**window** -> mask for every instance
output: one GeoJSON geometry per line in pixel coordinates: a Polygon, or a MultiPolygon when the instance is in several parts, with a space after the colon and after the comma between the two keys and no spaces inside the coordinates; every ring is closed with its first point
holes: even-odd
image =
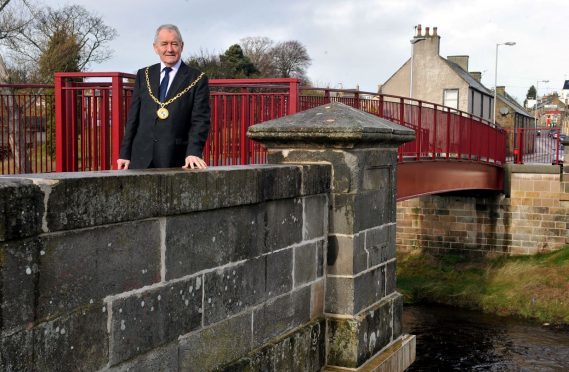
{"type": "Polygon", "coordinates": [[[446,106],[453,108],[458,109],[458,96],[459,90],[457,89],[446,89],[444,90],[443,101],[443,105],[446,106]]]}

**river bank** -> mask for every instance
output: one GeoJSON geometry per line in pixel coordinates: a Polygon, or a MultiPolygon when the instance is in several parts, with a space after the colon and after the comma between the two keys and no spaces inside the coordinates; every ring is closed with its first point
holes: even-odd
{"type": "Polygon", "coordinates": [[[569,246],[555,252],[530,256],[500,257],[470,257],[463,255],[451,254],[435,256],[417,251],[406,253],[398,253],[397,279],[399,291],[403,294],[407,303],[431,302],[478,310],[488,313],[500,315],[512,315],[545,323],[569,325],[569,246]]]}

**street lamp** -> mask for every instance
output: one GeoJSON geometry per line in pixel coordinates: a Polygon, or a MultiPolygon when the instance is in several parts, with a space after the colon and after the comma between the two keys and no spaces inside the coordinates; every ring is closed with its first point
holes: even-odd
{"type": "Polygon", "coordinates": [[[417,42],[428,39],[425,37],[414,37],[414,38],[410,40],[411,46],[411,50],[410,71],[410,83],[409,94],[409,98],[413,98],[413,71],[414,51],[414,47],[417,42]]]}
{"type": "Polygon", "coordinates": [[[495,125],[496,123],[496,115],[497,95],[497,81],[498,61],[498,47],[501,45],[512,46],[516,45],[516,42],[513,42],[509,41],[511,42],[498,43],[496,44],[495,63],[495,79],[494,90],[493,121],[495,125]]]}
{"type": "Polygon", "coordinates": [[[538,99],[539,83],[541,82],[545,83],[549,83],[549,80],[538,80],[536,84],[536,93],[534,111],[534,115],[535,123],[534,121],[535,128],[537,128],[538,120],[537,110],[538,108],[538,99]]]}

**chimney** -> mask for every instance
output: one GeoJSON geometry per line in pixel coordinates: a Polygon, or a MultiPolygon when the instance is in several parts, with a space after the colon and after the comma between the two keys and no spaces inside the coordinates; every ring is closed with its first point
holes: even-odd
{"type": "Polygon", "coordinates": [[[505,96],[505,86],[497,86],[496,88],[496,92],[498,95],[505,96]]]}
{"type": "Polygon", "coordinates": [[[468,71],[468,68],[469,56],[461,55],[457,56],[449,56],[448,55],[447,60],[456,64],[461,67],[464,71],[468,71]]]}
{"type": "Polygon", "coordinates": [[[422,29],[422,25],[418,24],[415,28],[416,32],[411,42],[413,45],[413,51],[414,55],[421,54],[435,55],[439,55],[440,37],[437,33],[437,27],[432,27],[432,35],[430,31],[430,27],[425,27],[425,32],[423,35],[422,29]]]}
{"type": "Polygon", "coordinates": [[[469,72],[469,73],[476,81],[481,82],[481,77],[482,73],[480,72],[476,72],[472,71],[474,72],[469,72]]]}

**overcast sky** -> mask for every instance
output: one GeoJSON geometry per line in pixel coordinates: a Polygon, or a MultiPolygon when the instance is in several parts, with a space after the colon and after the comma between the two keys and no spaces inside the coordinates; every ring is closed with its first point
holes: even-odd
{"type": "Polygon", "coordinates": [[[494,86],[495,51],[497,42],[516,41],[515,47],[501,46],[499,50],[498,85],[505,85],[508,92],[520,101],[524,99],[528,88],[539,80],[550,80],[539,84],[539,95],[562,89],[564,79],[569,79],[569,49],[567,39],[569,32],[569,0],[315,0],[172,0],[166,1],[132,0],[40,0],[55,9],[66,4],[78,4],[103,17],[106,24],[115,28],[120,35],[112,42],[113,57],[105,63],[89,66],[91,71],[110,71],[133,72],[158,60],[152,49],[152,41],[156,27],[161,24],[172,23],[180,27],[185,43],[183,59],[202,49],[221,54],[231,45],[248,36],[267,36],[275,41],[298,40],[306,46],[312,61],[307,74],[316,86],[353,88],[358,84],[362,90],[376,92],[378,84],[385,82],[410,56],[414,25],[436,26],[441,37],[440,54],[444,57],[451,55],[470,55],[470,71],[482,71],[482,81],[489,89],[494,86]]]}

